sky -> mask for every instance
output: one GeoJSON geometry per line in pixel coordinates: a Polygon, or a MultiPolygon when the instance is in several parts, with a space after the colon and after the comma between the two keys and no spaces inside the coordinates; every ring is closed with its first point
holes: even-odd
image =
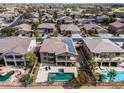
{"type": "Polygon", "coordinates": [[[0,0],[0,3],[124,3],[124,0],[0,0]]]}

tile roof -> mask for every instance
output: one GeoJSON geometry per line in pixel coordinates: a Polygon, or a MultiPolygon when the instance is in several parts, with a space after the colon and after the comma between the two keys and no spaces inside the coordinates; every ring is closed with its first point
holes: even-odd
{"type": "Polygon", "coordinates": [[[76,32],[80,32],[80,30],[78,26],[73,24],[62,24],[60,27],[61,30],[64,31],[69,31],[76,32]]]}
{"type": "Polygon", "coordinates": [[[107,32],[107,30],[100,26],[95,24],[89,23],[91,24],[84,24],[83,28],[88,31],[94,28],[98,31],[96,32],[107,32]]]}
{"type": "Polygon", "coordinates": [[[83,38],[84,41],[87,46],[90,50],[91,52],[96,53],[109,52],[123,52],[124,54],[124,50],[120,47],[108,39],[93,39],[87,38],[83,38]]]}
{"type": "Polygon", "coordinates": [[[45,52],[59,54],[67,52],[77,55],[77,51],[76,51],[72,41],[70,38],[55,37],[54,38],[46,39],[42,42],[44,43],[42,44],[39,52],[45,52]]]}
{"type": "Polygon", "coordinates": [[[4,53],[13,52],[21,54],[25,54],[26,53],[30,43],[33,38],[23,37],[6,37],[4,38],[0,38],[0,53],[4,53]]]}
{"type": "Polygon", "coordinates": [[[39,25],[38,28],[39,29],[55,29],[55,24],[51,23],[43,23],[39,25]]]}
{"type": "Polygon", "coordinates": [[[24,23],[22,24],[16,26],[14,26],[20,30],[27,32],[31,31],[31,25],[24,23]]]}
{"type": "Polygon", "coordinates": [[[112,23],[109,25],[117,28],[119,28],[124,27],[124,23],[122,23],[117,21],[112,23]]]}

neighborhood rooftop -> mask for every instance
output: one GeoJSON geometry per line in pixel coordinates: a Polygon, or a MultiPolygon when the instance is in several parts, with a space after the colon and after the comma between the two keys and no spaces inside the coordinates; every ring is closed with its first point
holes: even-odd
{"type": "Polygon", "coordinates": [[[80,31],[79,27],[73,24],[63,24],[60,26],[61,30],[66,31],[79,32],[80,32],[80,31]]]}
{"type": "Polygon", "coordinates": [[[43,29],[47,28],[50,29],[54,29],[55,28],[55,24],[53,23],[43,23],[39,25],[38,28],[43,29]]]}
{"type": "Polygon", "coordinates": [[[117,21],[112,23],[111,22],[110,26],[115,26],[113,27],[119,28],[124,27],[124,23],[122,23],[117,21]]]}

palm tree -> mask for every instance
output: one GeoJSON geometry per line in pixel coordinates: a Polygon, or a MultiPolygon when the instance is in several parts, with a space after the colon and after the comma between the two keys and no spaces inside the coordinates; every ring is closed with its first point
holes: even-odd
{"type": "Polygon", "coordinates": [[[25,57],[27,61],[29,66],[32,67],[37,63],[38,63],[38,59],[36,55],[37,54],[35,54],[32,52],[28,52],[25,56],[25,57]]]}
{"type": "Polygon", "coordinates": [[[90,60],[90,65],[92,70],[95,70],[98,65],[98,63],[93,59],[90,60]]]}
{"type": "Polygon", "coordinates": [[[40,34],[38,31],[34,31],[33,33],[37,40],[39,38],[40,34]]]}
{"type": "Polygon", "coordinates": [[[37,30],[37,28],[39,24],[40,23],[36,21],[32,23],[32,30],[37,30]]]}
{"type": "Polygon", "coordinates": [[[117,74],[118,73],[114,70],[110,70],[109,72],[108,70],[108,76],[110,77],[110,81],[114,80],[114,79],[117,74]]]}
{"type": "Polygon", "coordinates": [[[99,74],[99,80],[97,81],[102,81],[105,77],[105,75],[103,74],[99,74]]]}

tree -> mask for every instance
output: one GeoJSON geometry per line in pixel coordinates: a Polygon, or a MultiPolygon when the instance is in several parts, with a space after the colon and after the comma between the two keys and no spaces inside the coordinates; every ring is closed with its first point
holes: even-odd
{"type": "Polygon", "coordinates": [[[32,30],[37,30],[37,28],[39,24],[40,23],[36,21],[32,23],[32,30]]]}
{"type": "Polygon", "coordinates": [[[53,13],[53,19],[56,20],[58,15],[57,16],[57,12],[55,10],[53,13]]]}
{"type": "Polygon", "coordinates": [[[91,69],[95,70],[98,65],[96,61],[93,59],[90,60],[90,65],[91,69]]]}
{"type": "Polygon", "coordinates": [[[103,74],[99,74],[99,80],[97,81],[102,81],[105,77],[105,75],[103,74]]]}
{"type": "Polygon", "coordinates": [[[34,31],[34,35],[36,38],[37,40],[38,38],[40,35],[41,34],[37,31],[34,31]]]}
{"type": "Polygon", "coordinates": [[[78,73],[77,80],[81,85],[84,84],[88,83],[89,79],[88,74],[87,76],[86,72],[79,71],[78,73]]]}
{"type": "Polygon", "coordinates": [[[25,19],[29,18],[29,11],[25,9],[24,11],[23,9],[23,18],[25,19]]]}
{"type": "Polygon", "coordinates": [[[105,18],[104,21],[104,25],[108,25],[110,23],[111,19],[109,18],[105,18]]]}
{"type": "Polygon", "coordinates": [[[71,12],[71,10],[70,9],[66,9],[65,12],[66,16],[69,16],[71,12]]]}
{"type": "Polygon", "coordinates": [[[116,18],[112,17],[111,17],[104,19],[104,24],[107,25],[111,23],[116,21],[116,18]]]}
{"type": "Polygon", "coordinates": [[[109,72],[108,70],[108,76],[110,77],[110,81],[114,80],[114,79],[117,74],[118,73],[114,70],[110,70],[109,72]]]}
{"type": "Polygon", "coordinates": [[[33,83],[34,79],[34,76],[30,76],[30,74],[25,74],[27,75],[23,75],[21,79],[19,80],[25,84],[25,86],[26,86],[33,83]]]}
{"type": "Polygon", "coordinates": [[[99,33],[97,31],[95,28],[92,28],[92,29],[88,31],[88,33],[89,35],[94,36],[99,33]]]}
{"type": "Polygon", "coordinates": [[[115,17],[111,17],[110,19],[110,23],[117,21],[116,20],[116,18],[115,17]]]}
{"type": "Polygon", "coordinates": [[[61,22],[60,20],[57,20],[56,25],[55,25],[58,31],[59,32],[60,32],[60,28],[61,22]]]}
{"type": "Polygon", "coordinates": [[[37,58],[36,54],[35,54],[32,52],[28,52],[25,56],[25,57],[27,61],[29,66],[31,67],[35,66],[33,65],[36,64],[38,62],[38,58],[37,58]]]}
{"type": "Polygon", "coordinates": [[[2,28],[1,33],[8,35],[9,36],[10,36],[16,32],[16,29],[12,27],[7,27],[3,29],[2,28]]]}
{"type": "Polygon", "coordinates": [[[53,34],[54,37],[57,37],[58,35],[58,31],[54,31],[53,34]]]}

